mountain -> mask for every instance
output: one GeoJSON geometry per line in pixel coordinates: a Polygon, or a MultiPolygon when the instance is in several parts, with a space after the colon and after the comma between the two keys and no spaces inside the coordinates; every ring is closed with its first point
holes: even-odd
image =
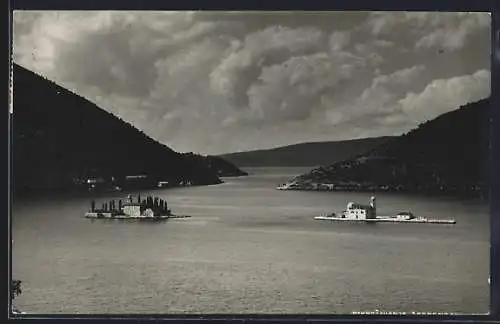
{"type": "Polygon", "coordinates": [[[458,109],[439,116],[433,120],[421,124],[416,128],[377,147],[355,157],[318,168],[292,179],[284,188],[300,190],[343,190],[396,191],[433,194],[454,195],[465,197],[481,196],[487,198],[489,189],[488,176],[489,169],[488,163],[490,135],[489,98],[462,106],[458,109]]]}
{"type": "Polygon", "coordinates": [[[318,166],[348,159],[382,144],[391,139],[391,137],[380,137],[376,138],[370,138],[340,141],[303,143],[285,146],[271,149],[250,151],[221,155],[221,157],[240,167],[257,166],[318,166]]]}
{"type": "Polygon", "coordinates": [[[183,153],[186,155],[190,156],[191,154],[192,158],[203,160],[207,163],[208,167],[215,172],[218,176],[223,177],[235,177],[244,176],[248,175],[248,173],[239,169],[238,167],[219,156],[204,156],[191,153],[183,153]]]}
{"type": "Polygon", "coordinates": [[[12,123],[13,178],[15,191],[66,190],[81,185],[90,178],[104,179],[106,183],[126,184],[128,175],[147,175],[149,186],[165,180],[172,185],[189,182],[194,185],[204,185],[222,183],[218,176],[227,173],[226,168],[233,174],[235,167],[225,164],[219,170],[209,165],[209,159],[190,154],[181,154],[154,140],[133,126],[85,99],[14,63],[13,70],[13,100],[14,104],[12,123]]]}

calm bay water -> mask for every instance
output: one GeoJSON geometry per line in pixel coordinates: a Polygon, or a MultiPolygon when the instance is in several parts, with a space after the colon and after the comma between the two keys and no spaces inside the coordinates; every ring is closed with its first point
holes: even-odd
{"type": "MultiPolygon", "coordinates": [[[[342,211],[348,201],[368,202],[370,194],[284,191],[275,190],[276,186],[309,168],[252,168],[248,177],[226,179],[224,184],[212,186],[155,190],[154,195],[167,199],[174,213],[191,215],[191,218],[157,222],[89,220],[81,217],[89,207],[89,199],[81,197],[43,198],[15,201],[12,216],[13,239],[12,264],[13,278],[23,280],[23,292],[13,303],[26,313],[82,313],[295,313],[324,314],[379,310],[383,311],[485,313],[489,310],[489,218],[487,205],[449,199],[387,194],[377,194],[378,213],[387,214],[409,209],[417,215],[435,218],[456,218],[457,225],[335,223],[315,221],[311,217],[330,211],[342,211]]],[[[109,194],[106,198],[123,198],[127,193],[109,194]]]]}

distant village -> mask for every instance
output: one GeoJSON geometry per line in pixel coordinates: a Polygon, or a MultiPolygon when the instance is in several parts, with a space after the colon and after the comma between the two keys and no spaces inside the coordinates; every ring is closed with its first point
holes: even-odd
{"type": "MultiPolygon", "coordinates": [[[[440,185],[430,184],[414,186],[410,185],[406,185],[401,183],[397,184],[383,184],[363,183],[351,181],[347,182],[330,183],[316,182],[312,180],[304,181],[292,181],[277,187],[280,190],[300,190],[323,191],[346,191],[369,192],[373,191],[384,192],[396,192],[415,191],[415,190],[423,192],[440,192],[459,191],[460,187],[452,185],[440,185]]],[[[481,191],[481,187],[477,185],[471,185],[467,190],[468,193],[478,193],[481,191]]]]}
{"type": "Polygon", "coordinates": [[[178,180],[180,181],[159,180],[155,177],[144,174],[132,174],[120,178],[112,176],[111,177],[97,176],[91,176],[83,178],[73,178],[73,183],[78,187],[90,191],[121,191],[125,189],[129,190],[138,189],[167,188],[167,187],[192,186],[192,180],[178,180]]]}

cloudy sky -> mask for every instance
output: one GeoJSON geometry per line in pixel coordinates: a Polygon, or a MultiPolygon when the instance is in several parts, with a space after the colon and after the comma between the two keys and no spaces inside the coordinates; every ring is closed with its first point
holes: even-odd
{"type": "Polygon", "coordinates": [[[399,135],[422,121],[433,118],[466,103],[488,97],[490,92],[490,16],[486,13],[324,12],[320,13],[186,12],[40,12],[16,11],[14,15],[13,49],[15,62],[64,86],[136,126],[152,137],[178,151],[214,154],[272,147],[308,141],[338,140],[386,135],[399,135]]]}

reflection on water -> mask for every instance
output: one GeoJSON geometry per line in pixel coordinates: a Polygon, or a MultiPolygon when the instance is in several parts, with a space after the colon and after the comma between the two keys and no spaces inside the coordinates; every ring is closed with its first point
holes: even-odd
{"type": "MultiPolygon", "coordinates": [[[[308,168],[256,168],[248,170],[251,176],[228,179],[222,185],[161,190],[154,191],[154,195],[167,199],[174,213],[191,215],[191,218],[157,222],[90,221],[81,217],[89,207],[89,197],[43,197],[27,200],[16,200],[13,211],[13,277],[23,280],[23,293],[15,301],[16,306],[29,313],[343,313],[378,310],[392,311],[487,312],[489,300],[489,219],[487,206],[447,199],[385,194],[377,194],[378,210],[381,214],[409,210],[420,216],[457,219],[457,225],[333,223],[314,221],[313,217],[325,212],[342,210],[348,201],[367,202],[371,194],[281,191],[273,188],[308,168]]],[[[116,194],[107,194],[106,199],[123,197],[116,194]]]]}

